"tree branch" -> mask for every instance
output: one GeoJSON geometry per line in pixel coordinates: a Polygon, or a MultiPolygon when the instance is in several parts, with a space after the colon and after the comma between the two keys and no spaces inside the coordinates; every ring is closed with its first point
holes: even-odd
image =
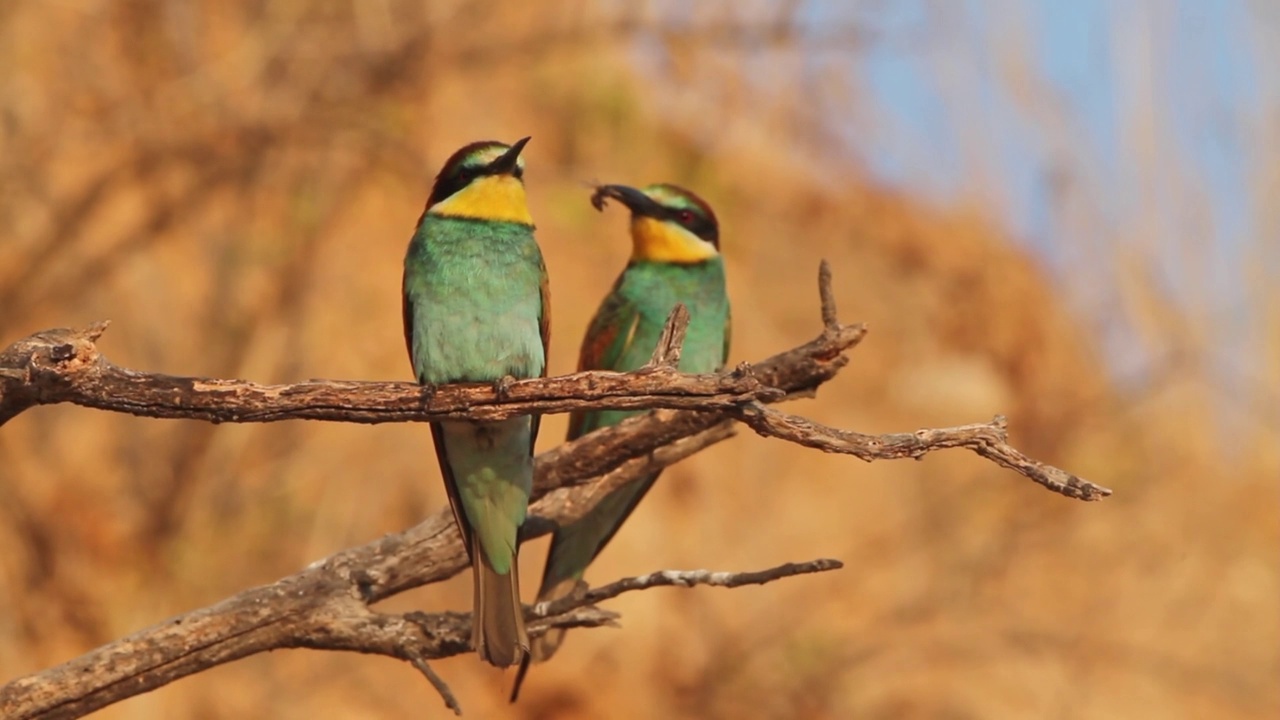
{"type": "MultiPolygon", "coordinates": [[[[371,423],[452,419],[497,419],[519,414],[593,408],[663,408],[592,433],[537,456],[533,500],[522,539],[535,537],[581,517],[612,488],[653,473],[733,434],[734,417],[762,434],[868,460],[919,456],[938,448],[965,447],[1070,497],[1095,500],[1111,491],[1025,457],[1006,444],[1003,422],[878,437],[842,431],[766,408],[763,404],[809,394],[844,368],[847,352],[865,337],[865,326],[838,323],[827,263],[819,273],[823,331],[816,339],[757,363],[709,375],[683,375],[675,371],[688,314],[682,305],[674,309],[650,363],[632,374],[594,372],[489,385],[452,385],[427,390],[407,383],[317,381],[280,385],[143,373],[113,366],[96,350],[105,322],[80,331],[51,330],[18,341],[0,354],[0,424],[30,406],[65,402],[152,417],[176,417],[235,422],[264,422],[295,418],[371,423]]],[[[290,576],[148,628],[61,665],[0,686],[0,714],[7,718],[73,718],[208,668],[267,650],[289,647],[339,649],[388,655],[410,662],[431,681],[452,708],[457,703],[425,661],[467,651],[470,616],[456,613],[392,615],[371,610],[373,603],[412,588],[449,578],[466,567],[467,559],[451,516],[446,510],[412,528],[333,555],[290,576]]],[[[666,584],[717,584],[731,587],[793,574],[833,569],[830,560],[757,574],[661,573],[632,579],[533,610],[531,630],[614,623],[616,615],[588,606],[624,591],[666,584]]]]}
{"type": "Polygon", "coordinates": [[[715,572],[707,570],[678,571],[666,570],[620,580],[595,589],[586,589],[585,583],[579,586],[579,591],[553,601],[536,603],[526,615],[531,620],[529,631],[535,637],[556,626],[553,622],[534,623],[533,620],[548,619],[552,621],[575,609],[600,603],[627,592],[665,586],[691,587],[701,585],[730,588],[763,584],[779,579],[798,575],[825,572],[842,568],[844,564],[834,559],[818,559],[800,563],[789,563],[760,571],[748,572],[715,572]]]}
{"type": "Polygon", "coordinates": [[[923,429],[915,432],[874,435],[832,428],[799,416],[778,411],[759,404],[751,404],[733,412],[735,416],[762,436],[779,438],[826,452],[848,454],[868,462],[879,460],[906,458],[918,459],[936,450],[963,447],[1019,473],[1048,489],[1074,499],[1093,501],[1109,496],[1112,491],[1065,471],[1031,459],[1007,444],[1007,420],[999,415],[990,423],[973,424],[949,428],[923,429]]]}
{"type": "MultiPolygon", "coordinates": [[[[353,603],[338,617],[327,617],[322,625],[314,625],[292,638],[289,647],[350,651],[387,656],[409,661],[424,674],[440,694],[449,708],[460,715],[461,709],[444,681],[427,666],[426,661],[470,652],[470,614],[409,612],[402,615],[378,613],[359,603],[353,603]]],[[[664,570],[645,575],[621,579],[596,589],[587,590],[584,584],[580,591],[549,603],[540,603],[526,609],[529,635],[536,637],[554,628],[617,626],[619,615],[594,606],[624,593],[664,586],[693,587],[700,585],[729,588],[762,584],[793,576],[830,571],[842,568],[844,564],[830,558],[798,563],[790,563],[760,571],[730,572],[664,570]]]]}
{"type": "Polygon", "coordinates": [[[116,366],[100,353],[95,342],[110,324],[102,321],[82,330],[56,329],[44,331],[18,341],[0,353],[0,425],[31,406],[66,403],[146,417],[195,419],[213,422],[271,422],[293,419],[328,420],[371,424],[412,421],[423,422],[454,419],[499,420],[528,413],[555,413],[581,409],[648,409],[657,408],[728,409],[747,401],[776,399],[781,393],[764,385],[744,369],[702,375],[680,374],[670,359],[678,360],[688,314],[673,311],[655,363],[632,373],[590,371],[555,377],[426,387],[413,383],[319,380],[283,385],[267,385],[248,381],[178,376],[141,372],[116,366]]]}
{"type": "MultiPolygon", "coordinates": [[[[448,578],[467,567],[466,556],[451,515],[446,510],[410,529],[334,555],[269,585],[249,589],[211,606],[179,616],[99,648],[59,666],[0,686],[0,718],[73,718],[206,669],[264,651],[295,646],[374,652],[412,661],[397,639],[405,637],[403,619],[370,610],[372,603],[411,588],[448,578]]],[[[679,440],[646,456],[628,461],[605,476],[604,481],[617,485],[648,475],[731,435],[731,424],[724,422],[699,435],[679,440]]],[[[576,497],[595,491],[593,486],[583,486],[536,501],[529,510],[552,523],[535,523],[530,538],[550,531],[555,523],[571,523],[592,507],[576,497]]],[[[441,614],[432,624],[433,651],[421,659],[456,655],[469,649],[469,614],[441,614]]],[[[591,435],[566,444],[564,456],[592,452],[591,435]]],[[[547,495],[543,455],[538,458],[539,494],[547,495]]]]}
{"type": "Polygon", "coordinates": [[[682,303],[677,303],[670,312],[650,360],[646,365],[646,369],[655,368],[667,368],[674,369],[678,367],[690,317],[687,307],[682,303]]]}

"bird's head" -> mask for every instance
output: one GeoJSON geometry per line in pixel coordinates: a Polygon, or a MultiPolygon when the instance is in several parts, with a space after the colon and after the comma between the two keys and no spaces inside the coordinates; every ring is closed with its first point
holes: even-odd
{"type": "Polygon", "coordinates": [[[639,189],[621,185],[597,185],[591,201],[598,210],[603,210],[606,199],[613,197],[631,210],[631,232],[633,243],[632,260],[686,264],[698,263],[719,256],[719,229],[715,214],[707,203],[689,190],[670,184],[655,184],[639,189]]]}
{"type": "Polygon", "coordinates": [[[456,151],[446,162],[438,175],[427,203],[426,214],[448,217],[533,224],[529,211],[523,181],[524,163],[520,153],[530,138],[526,137],[510,145],[494,141],[482,141],[469,144],[456,151]]]}

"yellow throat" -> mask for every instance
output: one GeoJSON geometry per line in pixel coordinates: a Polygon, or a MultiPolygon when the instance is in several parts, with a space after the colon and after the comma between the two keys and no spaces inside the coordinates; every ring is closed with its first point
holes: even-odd
{"type": "Polygon", "coordinates": [[[638,260],[690,264],[704,261],[716,257],[719,253],[714,245],[700,238],[690,231],[674,223],[649,217],[632,215],[631,234],[633,242],[632,260],[638,260]]]}
{"type": "Polygon", "coordinates": [[[522,181],[511,175],[489,175],[478,178],[459,191],[432,206],[427,213],[433,215],[494,221],[512,222],[530,225],[534,224],[528,208],[526,193],[522,181]]]}

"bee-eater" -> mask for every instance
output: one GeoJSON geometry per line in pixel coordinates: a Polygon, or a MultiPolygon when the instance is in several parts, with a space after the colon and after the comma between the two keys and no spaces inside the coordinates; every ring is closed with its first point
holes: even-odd
{"type": "MultiPolygon", "coordinates": [[[[684,303],[691,314],[679,367],[684,372],[712,372],[723,366],[728,353],[730,312],[723,261],[719,251],[719,227],[711,207],[691,191],[669,184],[656,184],[640,189],[619,185],[597,186],[591,202],[602,211],[606,197],[618,200],[630,210],[631,259],[596,312],[581,346],[579,368],[627,371],[640,368],[649,361],[669,313],[677,303],[684,303]]],[[[657,479],[655,473],[612,491],[582,518],[555,531],[538,597],[539,601],[550,601],[571,593],[589,566],[657,479]]],[[[602,427],[618,423],[637,411],[593,411],[572,413],[567,438],[571,440],[602,427]]],[[[564,630],[552,630],[534,641],[531,654],[524,662],[512,696],[513,701],[530,660],[541,661],[551,656],[563,640],[564,630]]]]}
{"type": "MultiPolygon", "coordinates": [[[[529,137],[510,145],[490,141],[468,144],[450,157],[439,174],[406,252],[403,283],[403,316],[407,347],[418,383],[431,386],[456,382],[504,382],[511,378],[545,377],[549,327],[548,278],[527,204],[520,154],[529,137]]],[[[434,444],[450,503],[472,565],[474,588],[472,644],[483,659],[498,667],[517,663],[529,648],[518,587],[518,533],[525,519],[532,483],[533,447],[539,424],[537,416],[522,416],[495,422],[446,421],[431,423],[434,444]]]]}

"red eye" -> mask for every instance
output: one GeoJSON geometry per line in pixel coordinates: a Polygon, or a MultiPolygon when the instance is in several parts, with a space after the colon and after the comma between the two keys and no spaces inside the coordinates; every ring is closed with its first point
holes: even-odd
{"type": "Polygon", "coordinates": [[[683,224],[688,224],[692,222],[694,218],[693,213],[687,210],[682,210],[678,215],[679,221],[683,224]]]}

